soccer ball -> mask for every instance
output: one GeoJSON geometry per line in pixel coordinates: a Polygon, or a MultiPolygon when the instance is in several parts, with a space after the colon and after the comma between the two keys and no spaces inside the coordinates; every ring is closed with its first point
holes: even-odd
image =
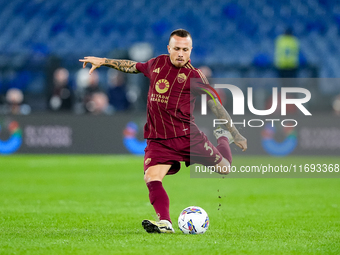
{"type": "Polygon", "coordinates": [[[209,219],[208,215],[205,210],[199,207],[195,206],[191,206],[186,208],[180,213],[178,220],[178,224],[181,231],[185,234],[201,234],[205,233],[209,226],[209,219]]]}

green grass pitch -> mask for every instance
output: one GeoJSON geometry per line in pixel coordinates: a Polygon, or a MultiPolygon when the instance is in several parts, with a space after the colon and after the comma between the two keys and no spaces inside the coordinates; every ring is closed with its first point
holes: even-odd
{"type": "MultiPolygon", "coordinates": [[[[0,156],[0,254],[340,254],[340,179],[312,178],[308,179],[278,178],[252,178],[198,179],[190,178],[189,169],[184,167],[178,174],[166,177],[163,182],[170,198],[170,210],[176,233],[171,235],[146,233],[141,225],[142,219],[154,219],[156,215],[149,203],[147,189],[143,180],[143,158],[131,156],[97,156],[17,155],[13,156],[0,156]],[[202,206],[210,216],[210,227],[204,235],[183,235],[177,227],[177,218],[182,209],[191,205],[202,206]]],[[[234,157],[234,164],[258,165],[263,162],[275,165],[294,163],[340,163],[338,157],[290,157],[284,158],[262,157],[234,157]]]]}

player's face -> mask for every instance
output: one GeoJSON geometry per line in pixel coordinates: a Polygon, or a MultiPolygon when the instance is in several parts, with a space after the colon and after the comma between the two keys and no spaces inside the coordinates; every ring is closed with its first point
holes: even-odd
{"type": "Polygon", "coordinates": [[[186,37],[180,37],[176,35],[175,35],[171,37],[168,47],[168,51],[170,55],[170,59],[172,64],[177,67],[182,67],[189,61],[192,48],[192,40],[190,36],[186,37]]]}

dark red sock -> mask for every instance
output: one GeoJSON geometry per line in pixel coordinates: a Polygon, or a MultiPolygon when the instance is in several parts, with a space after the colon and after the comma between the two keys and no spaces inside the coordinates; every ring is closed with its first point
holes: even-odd
{"type": "Polygon", "coordinates": [[[223,157],[229,161],[229,162],[231,166],[232,160],[232,155],[231,150],[229,144],[228,138],[222,136],[216,141],[218,142],[218,146],[216,147],[222,155],[223,157]]]}
{"type": "Polygon", "coordinates": [[[163,186],[161,181],[152,181],[146,184],[149,190],[149,196],[150,202],[153,206],[160,220],[167,220],[171,222],[170,218],[169,209],[169,199],[167,194],[163,186]]]}

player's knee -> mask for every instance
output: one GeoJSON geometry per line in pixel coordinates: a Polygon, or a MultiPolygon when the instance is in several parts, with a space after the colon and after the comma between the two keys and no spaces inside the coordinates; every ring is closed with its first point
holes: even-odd
{"type": "Polygon", "coordinates": [[[164,177],[170,169],[171,165],[157,165],[149,167],[147,170],[146,170],[144,175],[144,179],[146,183],[153,181],[162,181],[164,177]]]}

